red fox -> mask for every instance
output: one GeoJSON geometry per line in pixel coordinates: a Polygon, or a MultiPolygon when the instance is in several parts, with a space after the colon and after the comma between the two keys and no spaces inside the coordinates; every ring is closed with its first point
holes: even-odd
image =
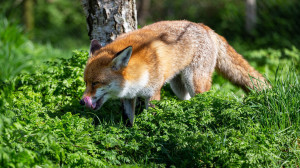
{"type": "Polygon", "coordinates": [[[215,69],[234,84],[240,87],[246,91],[250,88],[259,88],[263,89],[269,87],[262,75],[249,65],[249,63],[228,44],[224,37],[217,34],[206,25],[185,21],[162,21],[144,27],[144,28],[121,35],[114,41],[106,46],[102,47],[96,39],[91,41],[89,58],[84,73],[84,80],[86,84],[86,89],[80,104],[84,105],[97,111],[108,99],[120,98],[123,102],[124,112],[124,116],[129,118],[129,126],[134,123],[135,102],[137,97],[145,98],[147,109],[150,100],[160,100],[160,92],[163,85],[168,81],[176,96],[183,100],[187,100],[197,94],[210,90],[211,86],[212,75],[215,69]]]}

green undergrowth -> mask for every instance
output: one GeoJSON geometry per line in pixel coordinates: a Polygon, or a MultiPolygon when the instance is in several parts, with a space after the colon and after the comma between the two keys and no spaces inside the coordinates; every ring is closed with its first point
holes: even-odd
{"type": "Polygon", "coordinates": [[[24,34],[23,28],[17,24],[8,20],[0,14],[0,74],[0,82],[3,82],[7,80],[10,80],[17,76],[21,73],[35,73],[35,67],[40,66],[45,66],[43,63],[46,61],[54,60],[60,57],[65,57],[63,58],[71,57],[70,51],[54,48],[50,43],[46,44],[42,45],[42,44],[35,43],[29,39],[27,34],[24,34]]]}
{"type": "MultiPolygon", "coordinates": [[[[152,102],[157,106],[144,111],[142,106],[138,106],[135,123],[132,128],[125,127],[122,123],[120,104],[119,100],[111,100],[99,111],[91,111],[79,105],[79,101],[84,90],[83,71],[88,56],[87,52],[76,51],[71,59],[61,59],[57,62],[47,62],[47,68],[42,68],[34,74],[23,74],[0,84],[0,106],[1,110],[0,125],[0,166],[5,167],[135,167],[300,167],[300,96],[299,71],[292,68],[288,71],[277,70],[276,78],[271,81],[272,89],[260,92],[253,92],[243,97],[234,96],[235,88],[221,89],[225,84],[216,84],[211,91],[196,96],[189,101],[180,101],[171,94],[169,86],[164,88],[162,101],[152,102]]],[[[215,81],[222,80],[215,77],[215,81]]]]}

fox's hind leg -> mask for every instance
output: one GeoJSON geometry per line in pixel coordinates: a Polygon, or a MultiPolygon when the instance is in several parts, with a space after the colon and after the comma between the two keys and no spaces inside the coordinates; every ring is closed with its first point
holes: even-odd
{"type": "Polygon", "coordinates": [[[189,100],[191,98],[190,95],[187,90],[182,80],[182,78],[181,74],[176,75],[170,82],[170,85],[172,89],[172,90],[179,99],[184,100],[189,100]]]}
{"type": "Polygon", "coordinates": [[[192,97],[199,93],[202,93],[210,90],[211,86],[212,75],[215,69],[217,56],[218,53],[215,46],[213,42],[208,38],[206,43],[201,44],[197,51],[196,51],[192,61],[190,65],[189,65],[181,72],[183,81],[189,93],[192,97]]]}
{"type": "Polygon", "coordinates": [[[196,74],[193,78],[194,92],[196,94],[197,94],[205,92],[210,90],[211,86],[212,74],[208,74],[210,75],[196,76],[196,74]]]}
{"type": "Polygon", "coordinates": [[[189,66],[191,67],[187,67],[182,73],[183,77],[183,81],[189,93],[192,97],[196,95],[197,94],[205,92],[210,90],[211,86],[212,75],[213,73],[213,68],[211,68],[203,70],[201,68],[193,66],[189,66]]]}

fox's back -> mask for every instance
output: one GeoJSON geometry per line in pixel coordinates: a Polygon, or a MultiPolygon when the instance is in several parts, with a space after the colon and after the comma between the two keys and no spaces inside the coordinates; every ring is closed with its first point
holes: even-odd
{"type": "Polygon", "coordinates": [[[113,42],[114,47],[121,45],[119,48],[124,48],[129,45],[133,45],[133,50],[132,62],[137,62],[140,64],[144,62],[149,66],[150,71],[154,71],[158,72],[154,76],[161,74],[163,75],[164,80],[168,80],[185,68],[193,61],[210,64],[216,58],[211,58],[216,49],[210,34],[212,30],[200,24],[187,21],[162,21],[146,26],[141,29],[122,35],[116,39],[117,44],[113,42]]]}

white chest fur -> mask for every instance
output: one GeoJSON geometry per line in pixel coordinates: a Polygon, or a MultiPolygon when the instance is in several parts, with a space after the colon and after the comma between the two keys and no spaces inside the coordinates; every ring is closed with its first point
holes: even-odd
{"type": "Polygon", "coordinates": [[[125,81],[123,88],[119,94],[118,96],[121,98],[133,98],[138,96],[143,97],[150,97],[151,95],[152,89],[148,87],[147,86],[147,85],[149,81],[149,72],[147,71],[145,71],[137,80],[125,81]]]}

